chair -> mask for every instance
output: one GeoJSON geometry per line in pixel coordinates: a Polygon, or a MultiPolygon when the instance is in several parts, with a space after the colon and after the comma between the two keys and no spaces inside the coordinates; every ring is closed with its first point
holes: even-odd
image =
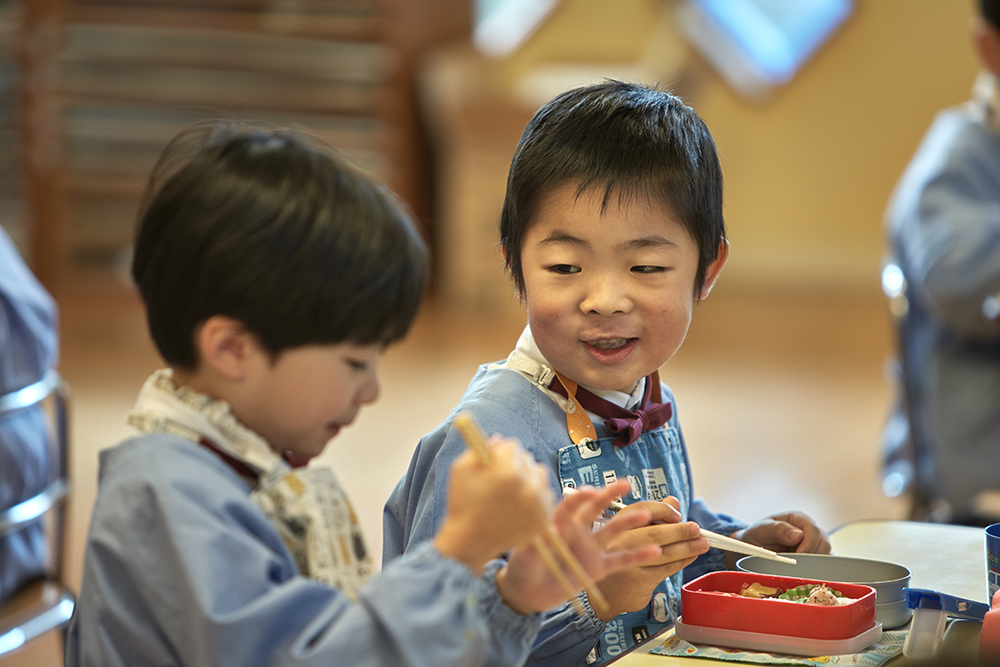
{"type": "Polygon", "coordinates": [[[950,519],[950,510],[934,489],[934,454],[930,443],[924,442],[923,432],[914,422],[912,411],[914,388],[908,378],[908,365],[905,319],[911,314],[905,276],[898,265],[890,261],[885,264],[881,275],[882,289],[888,300],[897,336],[896,357],[892,362],[890,373],[897,388],[897,399],[882,435],[883,447],[882,490],[887,497],[895,497],[908,493],[910,505],[907,518],[914,521],[942,521],[950,519]]]}
{"type": "Polygon", "coordinates": [[[56,371],[49,371],[40,381],[14,392],[0,396],[0,421],[9,413],[45,403],[51,420],[53,452],[50,457],[50,481],[41,492],[0,513],[0,539],[36,521],[47,521],[49,550],[46,573],[30,582],[11,597],[0,604],[0,658],[44,634],[54,630],[66,630],[75,605],[75,596],[63,583],[63,555],[66,520],[65,514],[69,490],[68,461],[68,412],[69,388],[56,371]]]}
{"type": "MultiPolygon", "coordinates": [[[[1000,491],[984,491],[977,494],[972,511],[957,514],[941,491],[935,470],[937,456],[935,443],[929,441],[925,428],[920,427],[913,409],[920,389],[914,379],[921,374],[911,366],[910,351],[924,344],[917,340],[907,324],[907,319],[917,316],[908,293],[909,288],[901,267],[890,261],[884,265],[882,273],[882,288],[888,300],[897,335],[896,348],[897,354],[891,366],[893,379],[897,387],[897,399],[882,435],[882,490],[889,498],[907,494],[910,502],[907,519],[914,521],[942,522],[978,526],[984,526],[1000,521],[1000,491]]],[[[984,317],[989,321],[1000,322],[1000,295],[985,299],[982,308],[984,317]]]]}

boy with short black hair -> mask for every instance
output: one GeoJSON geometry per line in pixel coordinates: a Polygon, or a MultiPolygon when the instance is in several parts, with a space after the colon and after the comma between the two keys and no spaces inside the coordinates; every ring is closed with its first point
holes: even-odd
{"type": "MultiPolygon", "coordinates": [[[[659,381],[658,370],[684,342],[695,303],[709,294],[729,255],[722,209],[722,175],[711,134],[696,113],[671,94],[641,85],[608,81],[564,92],[542,107],[528,124],[514,153],[500,223],[501,244],[508,269],[527,310],[528,326],[506,361],[481,366],[456,410],[473,414],[488,431],[519,439],[534,456],[552,470],[556,489],[629,480],[623,515],[640,508],[652,513],[650,524],[624,533],[617,546],[657,545],[662,556],[651,564],[628,569],[597,582],[613,610],[576,620],[567,606],[550,611],[532,654],[532,664],[565,665],[607,661],[673,623],[680,613],[680,585],[686,580],[733,564],[735,559],[707,546],[698,526],[779,551],[830,551],[824,534],[807,516],[794,512],[776,515],[751,526],[713,510],[694,494],[687,454],[670,389],[659,381]]],[[[421,440],[406,474],[387,503],[384,516],[384,557],[391,558],[410,549],[437,529],[446,492],[444,472],[463,447],[449,419],[421,440]]]]}
{"type": "Polygon", "coordinates": [[[426,250],[414,226],[389,192],[320,145],[297,133],[222,124],[204,125],[182,134],[168,148],[154,173],[140,217],[133,266],[154,341],[170,368],[158,371],[146,383],[128,420],[141,434],[102,454],[100,487],[88,538],[83,583],[67,639],[66,665],[301,665],[521,664],[539,627],[538,611],[566,597],[533,548],[520,546],[550,525],[558,529],[592,577],[638,562],[656,550],[627,550],[608,555],[603,549],[629,522],[592,534],[590,524],[613,495],[594,491],[552,510],[543,470],[511,440],[494,442],[490,466],[466,453],[451,467],[447,515],[432,539],[376,576],[348,500],[329,469],[303,466],[379,395],[377,368],[383,349],[406,333],[416,313],[426,278],[426,250]],[[490,562],[495,554],[512,549],[509,564],[490,562]]]}

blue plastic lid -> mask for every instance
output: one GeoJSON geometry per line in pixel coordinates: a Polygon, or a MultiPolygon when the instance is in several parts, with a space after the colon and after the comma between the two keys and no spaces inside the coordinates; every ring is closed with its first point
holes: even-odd
{"type": "Polygon", "coordinates": [[[949,595],[934,590],[911,588],[903,588],[907,605],[910,609],[943,609],[947,615],[959,618],[982,621],[990,606],[984,603],[949,595]]]}

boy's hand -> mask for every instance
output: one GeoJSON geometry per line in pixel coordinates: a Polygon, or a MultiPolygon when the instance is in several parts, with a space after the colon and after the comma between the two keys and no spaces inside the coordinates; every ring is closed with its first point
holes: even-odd
{"type": "Polygon", "coordinates": [[[454,462],[450,473],[447,515],[434,541],[435,547],[443,554],[461,561],[478,573],[488,561],[544,532],[552,512],[553,497],[547,468],[536,462],[516,441],[494,439],[491,444],[491,462],[483,463],[473,452],[466,452],[454,462]]]}
{"type": "MultiPolygon", "coordinates": [[[[622,513],[594,531],[593,526],[613,499],[628,491],[630,487],[627,480],[622,480],[599,490],[585,487],[566,497],[557,507],[553,517],[553,526],[562,537],[590,577],[598,581],[611,573],[653,562],[659,555],[659,550],[652,545],[614,548],[610,547],[626,533],[650,522],[651,514],[645,510],[622,513]]],[[[508,564],[498,572],[497,584],[504,601],[513,609],[522,614],[549,609],[567,599],[565,593],[545,566],[534,546],[526,545],[517,549],[511,554],[508,564]]],[[[576,589],[583,590],[583,582],[579,581],[557,555],[561,568],[576,589]]],[[[543,541],[556,553],[546,537],[543,541]]],[[[606,595],[610,592],[602,586],[600,591],[606,595]]]]}
{"type": "MultiPolygon", "coordinates": [[[[801,512],[787,512],[770,516],[740,531],[733,533],[731,537],[778,552],[815,553],[830,554],[831,546],[826,535],[811,518],[801,512]]],[[[724,559],[728,568],[734,568],[736,561],[743,555],[727,552],[724,559]]]]}
{"type": "Polygon", "coordinates": [[[649,512],[649,521],[621,534],[609,547],[616,549],[633,549],[653,545],[656,549],[657,557],[642,565],[628,568],[607,577],[598,583],[608,599],[611,609],[602,613],[595,611],[601,620],[607,621],[621,613],[641,609],[647,605],[656,586],[665,579],[691,564],[697,557],[708,549],[707,542],[700,538],[698,525],[693,522],[680,522],[679,504],[676,498],[668,497],[664,502],[646,501],[635,503],[622,510],[616,518],[624,518],[635,512],[649,512]]]}

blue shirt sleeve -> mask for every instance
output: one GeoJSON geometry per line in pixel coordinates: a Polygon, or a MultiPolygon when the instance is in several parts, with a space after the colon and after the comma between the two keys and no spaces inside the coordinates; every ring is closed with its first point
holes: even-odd
{"type": "Polygon", "coordinates": [[[474,575],[466,566],[442,556],[427,542],[387,567],[360,590],[358,602],[352,604],[339,591],[301,576],[278,534],[248,498],[246,484],[208,451],[171,436],[145,436],[102,455],[102,479],[88,539],[83,583],[67,642],[66,665],[229,665],[247,667],[270,665],[397,665],[460,664],[505,665],[522,663],[539,629],[539,616],[519,616],[503,604],[492,577],[474,575]]]}

